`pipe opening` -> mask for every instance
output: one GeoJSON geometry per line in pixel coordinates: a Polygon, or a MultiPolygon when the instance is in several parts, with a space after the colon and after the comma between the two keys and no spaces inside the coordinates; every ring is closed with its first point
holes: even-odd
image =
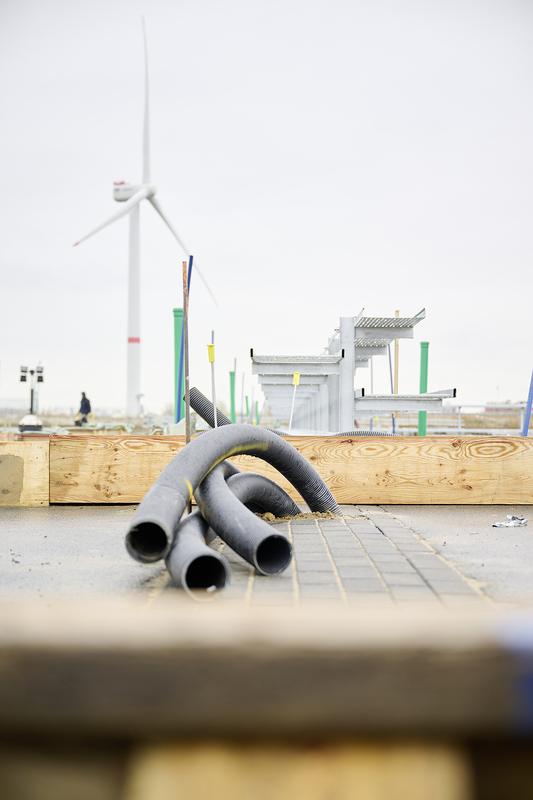
{"type": "Polygon", "coordinates": [[[257,569],[264,574],[276,574],[281,572],[289,565],[292,555],[292,548],[290,543],[285,537],[275,534],[266,537],[258,546],[255,555],[255,561],[257,569]]]}
{"type": "Polygon", "coordinates": [[[224,563],[217,558],[210,555],[205,555],[194,559],[187,568],[185,576],[185,584],[189,590],[218,590],[224,588],[226,583],[227,577],[226,569],[224,563]]]}
{"type": "Polygon", "coordinates": [[[145,562],[152,562],[161,559],[165,554],[168,548],[168,541],[167,536],[163,529],[157,524],[150,522],[145,522],[139,524],[131,529],[127,535],[126,540],[127,547],[135,556],[138,559],[145,562]]]}

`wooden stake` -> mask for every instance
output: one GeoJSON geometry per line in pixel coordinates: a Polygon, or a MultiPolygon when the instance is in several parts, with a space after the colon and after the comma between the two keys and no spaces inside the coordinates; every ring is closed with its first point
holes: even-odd
{"type": "Polygon", "coordinates": [[[215,377],[215,333],[212,329],[211,336],[211,345],[208,345],[208,357],[211,369],[211,378],[212,400],[214,411],[214,428],[218,428],[217,407],[215,377]]]}
{"type": "Polygon", "coordinates": [[[188,277],[187,262],[183,260],[182,265],[183,297],[183,326],[184,348],[184,362],[185,384],[185,425],[186,443],[190,443],[191,437],[190,398],[189,361],[188,323],[189,310],[188,277]]]}
{"type": "MultiPolygon", "coordinates": [[[[399,392],[399,339],[394,339],[394,379],[393,392],[396,396],[399,392]]],[[[400,315],[400,311],[396,309],[395,316],[397,319],[400,315]]]]}

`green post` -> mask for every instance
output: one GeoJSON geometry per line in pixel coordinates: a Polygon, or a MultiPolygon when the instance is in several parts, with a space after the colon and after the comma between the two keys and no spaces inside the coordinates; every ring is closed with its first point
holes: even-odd
{"type": "Polygon", "coordinates": [[[260,423],[259,403],[257,400],[255,403],[255,415],[256,425],[259,425],[260,423]]]}
{"type": "Polygon", "coordinates": [[[184,389],[184,378],[183,367],[180,374],[180,362],[183,328],[183,308],[173,308],[174,326],[174,418],[177,423],[184,415],[184,403],[183,399],[184,389]],[[178,385],[181,379],[181,386],[178,385]]]}
{"type": "Polygon", "coordinates": [[[232,423],[236,423],[237,419],[236,415],[235,392],[236,370],[229,371],[230,387],[230,418],[232,423]]]}
{"type": "MultiPolygon", "coordinates": [[[[429,342],[423,342],[420,343],[420,381],[419,390],[421,394],[427,393],[428,387],[428,358],[429,342]]],[[[418,436],[425,436],[427,432],[427,411],[419,411],[418,416],[418,436]]]]}
{"type": "Polygon", "coordinates": [[[250,412],[249,398],[246,394],[245,399],[245,418],[248,422],[249,418],[250,412]]]}

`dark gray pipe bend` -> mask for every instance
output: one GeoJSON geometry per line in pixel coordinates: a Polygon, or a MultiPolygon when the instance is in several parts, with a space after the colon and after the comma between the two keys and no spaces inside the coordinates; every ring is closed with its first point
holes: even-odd
{"type": "Polygon", "coordinates": [[[300,509],[285,491],[275,483],[266,477],[252,473],[238,473],[227,477],[227,485],[242,504],[247,506],[251,503],[262,512],[270,512],[276,516],[295,516],[300,514],[300,509]]]}
{"type": "Polygon", "coordinates": [[[206,539],[208,525],[198,511],[185,517],[180,523],[177,530],[173,545],[166,557],[166,566],[172,578],[174,585],[182,587],[198,599],[201,591],[213,593],[217,590],[223,589],[229,580],[230,571],[228,562],[221,554],[206,545],[206,539]]]}
{"type": "MultiPolygon", "coordinates": [[[[233,474],[228,470],[229,462],[224,462],[225,476],[227,484],[233,493],[250,511],[262,513],[269,512],[277,516],[297,516],[300,512],[299,507],[282,488],[266,477],[252,473],[239,473],[233,474]]],[[[211,543],[217,534],[210,526],[206,535],[206,542],[211,543]]]]}
{"type": "MultiPolygon", "coordinates": [[[[206,422],[213,428],[215,427],[214,422],[214,404],[196,387],[191,387],[189,394],[191,408],[206,422]]],[[[217,426],[229,425],[232,424],[231,420],[222,412],[217,407],[217,426]]]]}
{"type": "Polygon", "coordinates": [[[178,524],[192,495],[201,482],[212,469],[227,458],[244,453],[262,458],[280,471],[298,490],[312,511],[336,513],[340,510],[333,496],[316,471],[296,449],[281,437],[262,428],[241,424],[232,424],[207,431],[200,437],[194,440],[171,461],[142,500],[131,522],[126,537],[126,546],[130,554],[139,561],[154,562],[166,556],[178,524]]]}
{"type": "MultiPolygon", "coordinates": [[[[192,387],[189,394],[191,407],[211,428],[215,428],[214,421],[214,404],[196,387],[192,387]]],[[[217,426],[235,424],[217,407],[217,426]]],[[[265,428],[279,435],[284,435],[275,429],[265,428]]]]}
{"type": "Polygon", "coordinates": [[[195,495],[201,514],[209,524],[212,530],[236,552],[263,574],[277,574],[285,570],[291,561],[292,549],[290,542],[286,537],[274,531],[273,528],[249,510],[233,493],[225,479],[224,463],[213,469],[196,490],[195,495]]]}

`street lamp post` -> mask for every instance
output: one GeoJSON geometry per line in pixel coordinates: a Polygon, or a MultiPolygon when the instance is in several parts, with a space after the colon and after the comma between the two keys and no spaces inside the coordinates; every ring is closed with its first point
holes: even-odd
{"type": "Polygon", "coordinates": [[[36,384],[44,382],[44,369],[42,365],[38,364],[35,368],[29,368],[26,366],[21,366],[20,371],[20,382],[25,382],[30,384],[30,390],[29,413],[22,418],[19,423],[19,429],[21,432],[30,431],[41,431],[43,426],[41,421],[37,414],[37,393],[36,384]]]}

